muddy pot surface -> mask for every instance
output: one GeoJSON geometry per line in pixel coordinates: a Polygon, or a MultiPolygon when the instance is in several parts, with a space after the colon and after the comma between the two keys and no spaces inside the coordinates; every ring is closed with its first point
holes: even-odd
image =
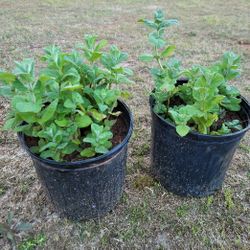
{"type": "Polygon", "coordinates": [[[226,135],[218,136],[203,135],[195,132],[190,132],[186,137],[181,137],[176,133],[174,125],[165,120],[153,111],[154,100],[150,96],[150,103],[152,119],[152,123],[151,168],[153,174],[165,188],[174,193],[185,196],[206,196],[211,194],[222,187],[225,175],[238,145],[240,141],[249,128],[250,106],[246,100],[242,97],[242,107],[241,112],[243,112],[247,119],[245,128],[240,131],[226,135]]]}
{"type": "Polygon", "coordinates": [[[133,121],[131,112],[123,102],[119,101],[118,106],[119,109],[122,113],[127,129],[127,134],[121,143],[117,145],[107,153],[97,157],[75,162],[65,163],[56,162],[52,160],[45,160],[33,154],[28,147],[25,142],[23,133],[18,134],[21,143],[32,159],[38,176],[46,192],[57,211],[63,216],[75,220],[97,218],[104,215],[113,209],[119,200],[122,194],[125,176],[125,171],[127,155],[127,146],[133,130],[133,121]]]}

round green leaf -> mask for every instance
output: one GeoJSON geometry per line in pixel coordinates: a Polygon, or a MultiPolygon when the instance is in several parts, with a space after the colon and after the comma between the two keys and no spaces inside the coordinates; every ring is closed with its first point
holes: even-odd
{"type": "Polygon", "coordinates": [[[85,149],[81,151],[80,155],[84,157],[89,157],[87,158],[92,157],[95,155],[95,150],[91,147],[87,148],[85,148],[85,149]]]}
{"type": "Polygon", "coordinates": [[[92,122],[92,119],[87,115],[77,115],[75,121],[77,126],[80,128],[88,127],[92,122]]]}
{"type": "Polygon", "coordinates": [[[191,128],[186,125],[180,125],[176,126],[176,132],[182,137],[186,135],[187,135],[190,130],[190,129],[191,128]]]}
{"type": "Polygon", "coordinates": [[[152,62],[154,58],[154,56],[150,54],[143,54],[139,56],[139,60],[145,62],[152,62]]]}

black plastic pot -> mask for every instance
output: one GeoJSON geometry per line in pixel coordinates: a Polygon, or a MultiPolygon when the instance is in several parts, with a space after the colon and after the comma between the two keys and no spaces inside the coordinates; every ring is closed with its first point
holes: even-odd
{"type": "MultiPolygon", "coordinates": [[[[221,136],[217,136],[205,135],[194,132],[190,132],[187,136],[181,137],[176,133],[174,125],[165,120],[153,111],[154,101],[150,96],[150,102],[152,121],[151,169],[153,174],[165,188],[174,193],[185,196],[196,196],[200,197],[212,194],[221,188],[224,180],[225,175],[235,152],[237,146],[244,135],[250,127],[250,107],[248,102],[243,97],[241,111],[244,117],[246,117],[245,126],[243,130],[233,133],[221,136]]],[[[187,80],[182,80],[177,83],[187,82],[187,80]]]]}
{"type": "Polygon", "coordinates": [[[43,159],[32,153],[25,142],[24,135],[20,133],[18,134],[21,144],[31,157],[33,161],[36,171],[41,182],[51,201],[56,209],[61,215],[74,220],[96,218],[101,216],[112,210],[120,198],[122,194],[125,175],[125,170],[127,154],[127,146],[133,130],[133,120],[132,115],[128,107],[123,102],[119,101],[118,106],[118,110],[121,111],[127,128],[127,135],[121,143],[113,148],[107,153],[98,157],[75,162],[66,163],[62,163],[51,160],[43,159]]]}

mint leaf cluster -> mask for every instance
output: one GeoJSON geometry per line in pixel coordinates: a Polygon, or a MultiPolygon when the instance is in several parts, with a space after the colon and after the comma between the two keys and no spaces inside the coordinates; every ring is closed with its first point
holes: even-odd
{"type": "Polygon", "coordinates": [[[221,127],[215,131],[212,126],[228,111],[236,112],[240,110],[240,105],[241,101],[238,89],[228,84],[229,81],[239,76],[240,72],[240,57],[232,52],[226,52],[219,61],[210,66],[205,67],[200,65],[195,65],[189,69],[185,69],[181,66],[181,62],[174,57],[175,46],[167,42],[164,35],[167,27],[178,24],[177,19],[166,19],[162,10],[156,10],[153,20],[144,19],[138,20],[153,30],[148,37],[149,42],[152,46],[152,52],[140,55],[140,60],[146,62],[156,61],[156,66],[151,67],[151,73],[153,77],[155,85],[152,95],[155,102],[154,111],[162,116],[176,125],[176,131],[181,136],[186,136],[191,130],[204,134],[218,135],[231,133],[233,131],[243,129],[239,120],[235,120],[230,123],[224,122],[221,127]],[[177,80],[182,77],[188,78],[188,82],[180,85],[177,80]]]}
{"type": "Polygon", "coordinates": [[[20,62],[15,62],[16,66],[12,72],[0,70],[0,94],[10,100],[11,109],[4,127],[4,129],[10,129],[16,132],[22,132],[27,136],[38,138],[38,145],[32,147],[31,150],[39,155],[43,158],[50,158],[57,161],[64,161],[65,157],[73,153],[77,153],[85,157],[92,157],[98,154],[105,154],[112,146],[111,140],[113,136],[111,129],[115,122],[116,118],[121,112],[114,112],[119,97],[128,95],[128,93],[120,90],[119,85],[123,83],[128,84],[132,82],[129,78],[134,73],[130,69],[122,66],[122,63],[127,60],[128,55],[113,45],[108,49],[103,49],[107,44],[106,40],[97,41],[97,37],[93,35],[86,35],[84,38],[84,43],[77,45],[71,52],[66,52],[57,46],[49,46],[44,49],[44,54],[41,59],[46,65],[35,75],[34,59],[25,59],[20,62]]]}

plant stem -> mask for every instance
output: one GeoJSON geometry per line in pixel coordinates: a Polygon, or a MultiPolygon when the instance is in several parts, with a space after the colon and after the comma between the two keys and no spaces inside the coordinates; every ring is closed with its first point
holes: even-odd
{"type": "Polygon", "coordinates": [[[157,62],[162,70],[164,69],[162,65],[161,61],[159,57],[159,52],[156,46],[154,48],[156,56],[156,58],[157,62]]]}

